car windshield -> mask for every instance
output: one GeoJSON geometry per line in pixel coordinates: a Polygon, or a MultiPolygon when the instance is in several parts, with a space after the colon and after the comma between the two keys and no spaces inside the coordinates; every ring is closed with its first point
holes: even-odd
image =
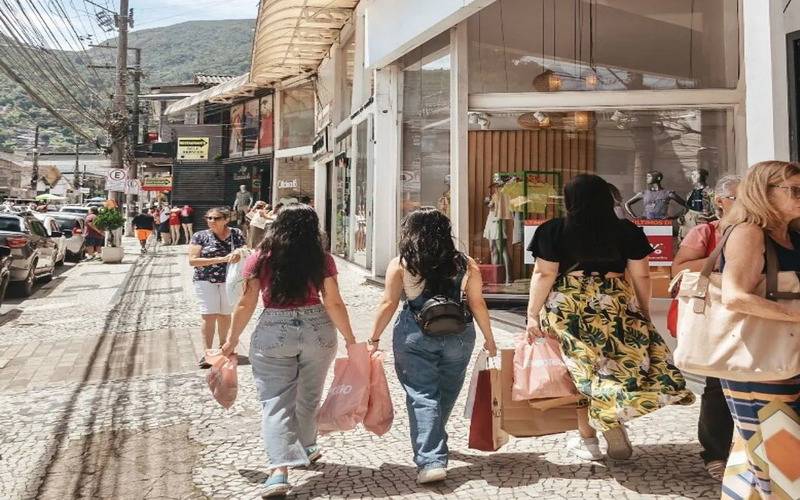
{"type": "Polygon", "coordinates": [[[65,207],[61,209],[61,212],[65,212],[83,214],[88,213],[89,209],[90,208],[78,207],[65,207]]]}
{"type": "Polygon", "coordinates": [[[14,218],[0,217],[0,231],[4,231],[21,232],[21,228],[19,220],[14,218]]]}
{"type": "Polygon", "coordinates": [[[78,223],[76,219],[70,218],[58,218],[55,219],[59,226],[61,230],[71,230],[76,227],[78,227],[78,223]]]}

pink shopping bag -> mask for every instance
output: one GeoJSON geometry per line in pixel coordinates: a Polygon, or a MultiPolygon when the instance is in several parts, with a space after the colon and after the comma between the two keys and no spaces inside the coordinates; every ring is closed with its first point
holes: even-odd
{"type": "Polygon", "coordinates": [[[348,346],[348,357],[336,359],[334,367],[334,379],[318,415],[318,429],[320,433],[351,430],[363,421],[368,409],[370,390],[370,372],[371,368],[370,355],[365,342],[348,346]]]}
{"type": "Polygon", "coordinates": [[[524,337],[519,341],[516,347],[514,355],[514,377],[512,389],[512,400],[517,401],[547,398],[557,398],[577,394],[577,390],[563,360],[560,345],[556,339],[550,337],[538,338],[530,345],[524,337]]]}
{"type": "Polygon", "coordinates": [[[230,358],[220,355],[211,357],[207,356],[206,359],[212,366],[206,378],[210,391],[217,402],[226,409],[230,408],[234,403],[237,396],[238,388],[237,366],[238,362],[236,354],[233,354],[230,358]]]}
{"type": "Polygon", "coordinates": [[[384,358],[384,354],[376,351],[371,358],[370,383],[370,388],[367,413],[364,418],[363,423],[364,427],[369,431],[379,436],[384,435],[391,427],[394,415],[393,407],[388,384],[383,364],[384,358]]]}

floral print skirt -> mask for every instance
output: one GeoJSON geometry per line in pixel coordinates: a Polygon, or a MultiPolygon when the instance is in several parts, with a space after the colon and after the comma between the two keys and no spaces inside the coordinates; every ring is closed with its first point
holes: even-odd
{"type": "Polygon", "coordinates": [[[618,427],[621,423],[652,412],[669,404],[687,405],[693,403],[694,395],[686,389],[684,378],[678,369],[668,361],[670,352],[650,320],[640,312],[632,287],[622,278],[606,278],[598,276],[563,276],[558,278],[541,314],[542,326],[559,338],[567,366],[578,389],[588,400],[590,424],[598,430],[605,431],[618,427]]]}

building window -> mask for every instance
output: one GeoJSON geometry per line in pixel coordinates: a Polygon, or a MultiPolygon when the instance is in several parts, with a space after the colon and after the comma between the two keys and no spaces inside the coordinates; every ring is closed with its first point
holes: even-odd
{"type": "Polygon", "coordinates": [[[339,121],[343,121],[349,118],[352,112],[353,96],[354,67],[355,55],[355,38],[353,35],[350,40],[343,45],[341,51],[341,55],[343,59],[342,66],[343,79],[342,80],[342,103],[339,121]]]}
{"type": "Polygon", "coordinates": [[[354,184],[355,194],[354,205],[355,215],[353,223],[353,261],[362,266],[368,266],[369,241],[371,243],[371,215],[372,209],[371,204],[372,200],[369,191],[369,160],[372,143],[369,139],[369,120],[363,120],[355,128],[356,150],[354,176],[354,184]]]}
{"type": "Polygon", "coordinates": [[[735,88],[739,74],[739,35],[738,2],[731,0],[661,0],[657,1],[621,0],[602,2],[595,0],[499,0],[471,17],[468,23],[469,55],[469,87],[471,93],[692,89],[735,88]]]}
{"type": "Polygon", "coordinates": [[[312,145],[314,137],[314,90],[310,87],[298,87],[283,91],[280,111],[281,129],[281,149],[291,148],[312,145]]]}
{"type": "Polygon", "coordinates": [[[402,186],[402,215],[421,207],[433,207],[448,208],[450,193],[449,183],[450,161],[450,75],[449,32],[445,33],[412,52],[404,58],[403,85],[403,114],[402,119],[403,149],[401,182],[402,186]]]}

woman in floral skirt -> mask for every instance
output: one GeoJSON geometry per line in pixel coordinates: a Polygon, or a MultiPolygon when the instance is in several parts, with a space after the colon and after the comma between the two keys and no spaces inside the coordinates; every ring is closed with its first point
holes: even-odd
{"type": "Polygon", "coordinates": [[[633,451],[623,423],[669,404],[691,404],[695,398],[685,387],[685,382],[680,372],[668,362],[669,350],[650,320],[649,305],[651,293],[648,256],[653,250],[642,230],[627,220],[619,220],[614,211],[614,200],[607,182],[595,175],[577,175],[565,188],[566,218],[552,219],[539,227],[528,249],[536,259],[531,285],[528,312],[528,337],[531,342],[537,337],[552,334],[559,337],[567,366],[578,389],[586,397],[587,405],[578,411],[580,437],[570,441],[569,448],[578,458],[597,460],[603,457],[596,434],[597,429],[602,432],[608,445],[607,455],[613,459],[629,459],[633,451]]]}

